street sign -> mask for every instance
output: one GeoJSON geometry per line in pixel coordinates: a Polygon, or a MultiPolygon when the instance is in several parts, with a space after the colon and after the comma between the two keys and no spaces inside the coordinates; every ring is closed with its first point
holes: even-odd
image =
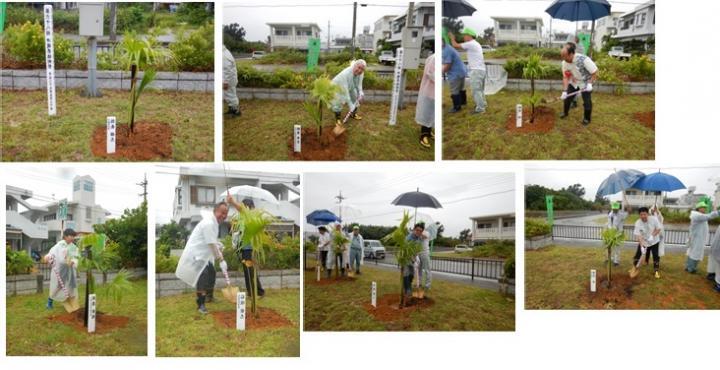
{"type": "Polygon", "coordinates": [[[4,2],[0,2],[0,34],[4,31],[4,27],[6,16],[6,2],[2,1],[4,2]]]}
{"type": "Polygon", "coordinates": [[[523,109],[522,104],[517,104],[516,107],[516,126],[517,128],[521,128],[522,127],[522,123],[523,109]]]}
{"type": "Polygon", "coordinates": [[[237,292],[236,319],[236,330],[245,331],[246,311],[246,292],[237,292]]]}
{"type": "Polygon", "coordinates": [[[88,329],[88,333],[94,333],[96,330],[96,294],[89,294],[88,299],[88,323],[87,327],[88,329]]]}
{"type": "Polygon", "coordinates": [[[67,220],[68,204],[68,203],[67,199],[63,199],[59,201],[58,212],[58,219],[62,220],[63,221],[67,220]]]}
{"type": "Polygon", "coordinates": [[[554,216],[553,201],[553,197],[552,195],[548,195],[547,194],[546,199],[547,219],[549,224],[552,226],[554,222],[554,216]]]}
{"type": "Polygon", "coordinates": [[[115,153],[116,149],[116,116],[108,116],[106,119],[106,139],[107,153],[110,154],[115,153]]]}
{"type": "Polygon", "coordinates": [[[317,67],[319,61],[320,49],[320,38],[310,38],[308,41],[307,69],[308,73],[312,71],[317,67]]]}
{"type": "Polygon", "coordinates": [[[372,283],[371,292],[371,302],[372,306],[376,308],[377,306],[377,284],[374,280],[372,283]]]}
{"type": "Polygon", "coordinates": [[[590,288],[591,292],[596,292],[596,281],[597,273],[595,269],[592,269],[590,272],[590,288]]]}
{"type": "Polygon", "coordinates": [[[53,33],[53,5],[44,5],[44,34],[45,42],[46,64],[46,79],[48,103],[48,114],[52,116],[56,114],[55,76],[53,33]]]}
{"type": "Polygon", "coordinates": [[[402,94],[403,62],[404,53],[403,48],[398,48],[396,51],[396,59],[395,69],[393,73],[394,77],[393,83],[391,104],[390,111],[389,125],[395,125],[397,122],[397,113],[399,105],[400,98],[400,94],[402,94]]]}
{"type": "Polygon", "coordinates": [[[301,152],[301,125],[294,125],[294,152],[301,152]]]}

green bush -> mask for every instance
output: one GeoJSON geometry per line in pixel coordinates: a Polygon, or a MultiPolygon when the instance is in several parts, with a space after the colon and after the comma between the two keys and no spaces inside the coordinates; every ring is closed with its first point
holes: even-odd
{"type": "MultiPolygon", "coordinates": [[[[272,248],[267,248],[265,262],[259,267],[262,269],[272,270],[277,269],[294,269],[299,268],[300,250],[300,242],[299,238],[284,237],[279,243],[280,247],[272,248]]],[[[232,239],[229,235],[221,240],[223,246],[223,257],[227,263],[229,271],[241,271],[241,261],[237,250],[232,245],[232,239]]]]}
{"type": "MultiPolygon", "coordinates": [[[[504,68],[508,74],[508,78],[523,78],[523,71],[529,62],[529,57],[524,58],[512,59],[506,61],[504,68]]],[[[546,68],[546,72],[545,79],[562,79],[562,71],[560,66],[556,63],[550,63],[542,62],[543,66],[546,68]]]]}
{"type": "Polygon", "coordinates": [[[214,31],[212,23],[208,23],[196,30],[191,32],[181,32],[176,42],[170,45],[170,49],[173,55],[173,60],[178,71],[195,71],[210,72],[214,70],[214,31]]]}
{"type": "Polygon", "coordinates": [[[525,218],[525,238],[530,238],[538,236],[547,235],[552,234],[552,226],[543,219],[533,218],[525,218]]]}
{"type": "Polygon", "coordinates": [[[24,251],[14,251],[10,248],[6,246],[6,275],[15,275],[26,274],[30,273],[34,266],[34,262],[30,256],[24,251]]]}
{"type": "Polygon", "coordinates": [[[301,64],[306,63],[307,59],[307,54],[298,50],[294,49],[280,49],[267,54],[263,57],[257,60],[256,63],[261,64],[301,64]]]}
{"type": "MultiPolygon", "coordinates": [[[[30,67],[37,67],[45,63],[45,44],[43,28],[39,23],[24,22],[26,23],[9,27],[5,30],[3,41],[3,52],[8,54],[9,57],[18,62],[26,64],[30,67]]],[[[73,56],[72,45],[70,41],[58,35],[54,35],[54,52],[56,68],[62,67],[73,62],[73,56]]]]}
{"type": "Polygon", "coordinates": [[[471,256],[477,258],[500,258],[504,259],[513,255],[515,250],[515,242],[512,240],[490,240],[479,246],[474,247],[471,253],[471,256]]]}
{"type": "Polygon", "coordinates": [[[65,10],[53,10],[53,26],[54,30],[59,31],[63,31],[67,33],[75,34],[79,32],[79,10],[73,10],[69,11],[65,10]]]}
{"type": "MultiPolygon", "coordinates": [[[[116,20],[117,33],[132,32],[140,32],[147,29],[147,25],[145,19],[145,15],[146,13],[141,6],[135,5],[124,7],[117,7],[116,20]]],[[[107,13],[105,19],[109,25],[109,13],[107,13]]]]}
{"type": "Polygon", "coordinates": [[[600,55],[596,61],[595,61],[599,69],[599,77],[600,81],[613,82],[621,81],[626,82],[649,81],[654,81],[655,77],[655,63],[646,56],[633,56],[627,61],[622,61],[606,55],[600,55]]]}
{"type": "Polygon", "coordinates": [[[509,258],[505,260],[504,267],[504,277],[508,279],[514,279],[515,277],[515,254],[513,253],[509,258]]]}
{"type": "Polygon", "coordinates": [[[508,44],[497,48],[495,51],[485,53],[485,58],[498,58],[502,59],[509,58],[526,58],[536,53],[546,60],[560,60],[560,48],[540,48],[522,44],[508,44]]]}
{"type": "Polygon", "coordinates": [[[206,3],[198,2],[185,2],[180,4],[177,10],[177,15],[179,19],[192,25],[202,25],[213,21],[215,14],[207,8],[206,3]]]}
{"type": "Polygon", "coordinates": [[[174,273],[177,267],[179,261],[179,257],[175,256],[167,256],[160,254],[156,254],[156,263],[155,265],[156,273],[174,273]]]}

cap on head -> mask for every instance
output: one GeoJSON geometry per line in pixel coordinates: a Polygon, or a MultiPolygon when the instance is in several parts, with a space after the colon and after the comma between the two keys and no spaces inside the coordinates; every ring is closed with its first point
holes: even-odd
{"type": "Polygon", "coordinates": [[[358,225],[354,225],[353,228],[353,230],[359,230],[360,229],[358,225]]]}
{"type": "Polygon", "coordinates": [[[71,228],[66,228],[63,233],[63,237],[69,237],[67,236],[73,237],[77,236],[77,234],[75,230],[71,228]]]}
{"type": "Polygon", "coordinates": [[[612,208],[612,210],[618,210],[622,207],[620,207],[620,203],[618,202],[613,202],[611,206],[612,208]]]}
{"type": "Polygon", "coordinates": [[[475,30],[469,27],[464,27],[462,31],[461,32],[462,35],[466,35],[470,36],[474,38],[477,38],[477,34],[475,30]]]}
{"type": "Polygon", "coordinates": [[[695,209],[704,208],[708,209],[708,205],[703,201],[699,201],[695,206],[695,209]]]}

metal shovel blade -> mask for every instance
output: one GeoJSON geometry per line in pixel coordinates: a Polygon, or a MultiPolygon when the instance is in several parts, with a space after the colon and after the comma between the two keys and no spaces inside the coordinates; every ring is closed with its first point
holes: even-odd
{"type": "Polygon", "coordinates": [[[335,136],[339,136],[343,134],[344,133],[346,129],[344,126],[345,125],[335,125],[335,127],[333,129],[333,133],[335,136]]]}
{"type": "Polygon", "coordinates": [[[80,307],[79,302],[77,297],[68,297],[64,302],[62,302],[63,306],[68,313],[71,313],[77,311],[80,307]]]}
{"type": "Polygon", "coordinates": [[[630,278],[634,278],[638,276],[640,271],[637,267],[633,267],[630,271],[629,269],[629,274],[630,278]]]}
{"type": "Polygon", "coordinates": [[[223,295],[225,299],[233,303],[237,303],[237,295],[239,292],[239,288],[234,286],[228,286],[226,287],[221,289],[223,295]]]}

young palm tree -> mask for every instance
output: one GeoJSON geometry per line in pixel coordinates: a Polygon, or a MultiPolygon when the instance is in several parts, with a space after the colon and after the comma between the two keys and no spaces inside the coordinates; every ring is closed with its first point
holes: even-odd
{"type": "Polygon", "coordinates": [[[535,80],[543,77],[547,75],[549,68],[547,65],[542,64],[541,57],[537,54],[533,54],[528,59],[526,64],[523,68],[523,78],[530,79],[531,85],[531,95],[525,99],[526,104],[531,105],[531,117],[530,122],[533,123],[535,116],[535,109],[540,101],[541,97],[535,93],[535,80]]]}
{"type": "Polygon", "coordinates": [[[608,288],[612,287],[611,286],[612,260],[612,253],[615,248],[621,247],[625,240],[625,235],[624,231],[618,230],[614,228],[608,228],[603,231],[601,235],[604,245],[607,250],[607,261],[608,283],[608,288]]]}
{"type": "Polygon", "coordinates": [[[304,104],[305,109],[317,126],[318,137],[322,137],[322,113],[323,105],[329,106],[337,93],[340,91],[340,87],[332,83],[332,82],[328,77],[324,76],[313,81],[310,91],[311,99],[307,100],[304,104]]]}
{"type": "Polygon", "coordinates": [[[338,256],[341,256],[346,250],[349,239],[345,236],[343,232],[339,231],[334,231],[332,235],[332,244],[333,252],[335,257],[333,262],[335,271],[336,278],[338,278],[340,270],[343,267],[338,265],[338,256]]]}
{"type": "Polygon", "coordinates": [[[390,234],[384,237],[383,241],[396,246],[396,258],[401,270],[400,274],[401,278],[400,308],[404,307],[405,303],[405,291],[403,285],[403,277],[404,269],[413,262],[413,260],[417,254],[419,254],[422,248],[421,244],[415,241],[407,240],[408,231],[408,227],[411,217],[408,211],[404,211],[401,221],[397,228],[390,234]]]}
{"type": "Polygon", "coordinates": [[[130,95],[131,99],[129,113],[129,121],[130,133],[134,133],[135,124],[135,110],[137,102],[141,94],[150,83],[154,80],[156,75],[156,71],[151,69],[145,71],[142,79],[138,87],[136,81],[137,67],[134,63],[131,67],[131,82],[130,95]]]}

